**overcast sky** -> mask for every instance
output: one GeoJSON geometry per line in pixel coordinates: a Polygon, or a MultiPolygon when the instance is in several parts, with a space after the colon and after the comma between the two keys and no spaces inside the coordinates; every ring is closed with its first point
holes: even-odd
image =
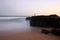
{"type": "Polygon", "coordinates": [[[53,13],[54,15],[54,13],[58,15],[60,15],[60,0],[0,0],[0,15],[33,15],[35,13],[37,15],[43,14],[41,15],[45,14],[49,14],[53,13]]]}

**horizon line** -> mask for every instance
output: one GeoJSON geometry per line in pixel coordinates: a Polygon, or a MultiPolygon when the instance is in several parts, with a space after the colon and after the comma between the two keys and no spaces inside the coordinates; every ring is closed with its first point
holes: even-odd
{"type": "MultiPolygon", "coordinates": [[[[22,15],[0,15],[0,17],[30,17],[28,16],[23,16],[25,15],[20,16],[22,15]]],[[[32,15],[31,14],[31,16],[32,16],[32,15]]]]}

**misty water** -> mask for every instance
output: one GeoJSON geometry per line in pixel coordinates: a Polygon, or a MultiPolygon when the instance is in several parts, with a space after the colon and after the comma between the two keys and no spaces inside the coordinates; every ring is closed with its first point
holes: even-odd
{"type": "Polygon", "coordinates": [[[29,29],[30,30],[29,20],[28,22],[25,18],[27,17],[0,17],[0,36],[5,34],[10,33],[10,34],[16,32],[21,32],[25,31],[29,29]]]}

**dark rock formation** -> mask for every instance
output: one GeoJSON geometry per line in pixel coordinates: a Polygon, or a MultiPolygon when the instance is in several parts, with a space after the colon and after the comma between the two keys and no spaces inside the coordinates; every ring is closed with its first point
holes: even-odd
{"type": "Polygon", "coordinates": [[[30,20],[32,18],[30,17],[26,17],[26,20],[30,20]]]}
{"type": "Polygon", "coordinates": [[[52,29],[54,30],[51,30],[51,33],[54,35],[60,36],[60,30],[56,29],[52,29]]]}
{"type": "Polygon", "coordinates": [[[33,16],[29,19],[31,19],[30,22],[30,26],[39,27],[49,27],[60,28],[60,17],[59,17],[56,15],[52,15],[48,16],[33,16]]]}
{"type": "Polygon", "coordinates": [[[46,34],[51,33],[47,30],[42,29],[42,33],[46,34]]]}

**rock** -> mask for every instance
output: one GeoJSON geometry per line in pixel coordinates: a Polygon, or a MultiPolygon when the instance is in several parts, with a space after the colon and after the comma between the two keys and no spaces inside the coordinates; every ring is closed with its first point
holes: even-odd
{"type": "Polygon", "coordinates": [[[48,30],[44,30],[43,28],[42,33],[47,34],[50,32],[48,30]]]}
{"type": "Polygon", "coordinates": [[[32,18],[30,17],[26,17],[26,20],[30,20],[32,18]]]}
{"type": "Polygon", "coordinates": [[[60,36],[60,30],[54,29],[50,31],[52,32],[51,33],[54,35],[60,36]]]}
{"type": "Polygon", "coordinates": [[[56,15],[51,15],[49,16],[32,16],[30,19],[30,26],[37,27],[51,27],[56,28],[60,28],[60,17],[59,17],[56,15]]]}

